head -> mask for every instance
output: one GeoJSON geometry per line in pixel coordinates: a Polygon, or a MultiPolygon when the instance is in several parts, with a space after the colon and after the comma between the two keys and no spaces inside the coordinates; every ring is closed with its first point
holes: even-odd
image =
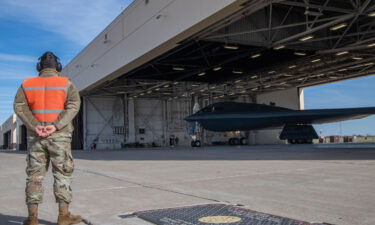
{"type": "Polygon", "coordinates": [[[59,63],[59,58],[53,54],[54,53],[47,51],[49,52],[46,52],[40,57],[36,67],[39,72],[44,69],[49,68],[56,69],[59,73],[62,69],[62,66],[60,62],[59,63]]]}

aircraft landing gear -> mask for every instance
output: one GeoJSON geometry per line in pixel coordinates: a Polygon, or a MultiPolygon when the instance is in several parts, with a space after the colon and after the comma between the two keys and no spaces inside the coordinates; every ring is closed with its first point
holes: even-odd
{"type": "Polygon", "coordinates": [[[311,139],[288,139],[288,143],[291,144],[312,144],[313,142],[313,140],[311,139]]]}
{"type": "Polygon", "coordinates": [[[247,138],[230,138],[228,142],[230,146],[231,145],[233,146],[242,145],[247,145],[248,143],[247,138]]]}
{"type": "Polygon", "coordinates": [[[243,137],[243,138],[240,139],[240,144],[243,145],[248,145],[248,139],[243,137]]]}
{"type": "Polygon", "coordinates": [[[198,140],[194,140],[196,141],[191,141],[191,147],[201,147],[201,142],[198,140]]]}

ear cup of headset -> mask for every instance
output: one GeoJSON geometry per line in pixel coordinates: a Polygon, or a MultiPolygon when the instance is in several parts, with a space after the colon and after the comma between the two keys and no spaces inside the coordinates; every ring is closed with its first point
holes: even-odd
{"type": "Polygon", "coordinates": [[[42,69],[42,68],[40,63],[39,61],[36,65],[36,69],[39,73],[42,69]]]}
{"type": "Polygon", "coordinates": [[[63,71],[62,70],[62,65],[57,58],[57,63],[56,70],[59,72],[63,71]]]}

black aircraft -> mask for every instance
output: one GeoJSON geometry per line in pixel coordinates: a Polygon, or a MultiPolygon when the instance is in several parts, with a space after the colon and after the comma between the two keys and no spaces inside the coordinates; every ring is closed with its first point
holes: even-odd
{"type": "MultiPolygon", "coordinates": [[[[311,124],[316,124],[336,122],[346,120],[363,118],[375,114],[375,107],[353,108],[331,109],[294,110],[286,108],[261,104],[229,102],[220,102],[209,105],[196,113],[184,119],[192,124],[197,122],[206,130],[221,132],[232,131],[245,131],[268,128],[284,128],[280,135],[280,140],[288,140],[288,142],[293,144],[298,143],[312,143],[312,140],[319,138],[311,124]]],[[[241,143],[239,138],[235,140],[231,139],[229,143],[235,145],[241,143]]],[[[200,143],[192,143],[193,146],[200,146],[200,143]]]]}

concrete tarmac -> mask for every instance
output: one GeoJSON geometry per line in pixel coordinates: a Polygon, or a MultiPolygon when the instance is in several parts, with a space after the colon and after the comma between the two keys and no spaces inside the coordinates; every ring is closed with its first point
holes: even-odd
{"type": "MultiPolygon", "coordinates": [[[[74,199],[71,206],[72,212],[82,215],[96,225],[124,224],[145,225],[150,224],[138,218],[122,218],[118,216],[137,211],[211,203],[239,204],[246,208],[261,212],[282,216],[309,222],[324,222],[343,225],[375,225],[375,145],[367,144],[352,144],[350,145],[294,145],[245,146],[235,147],[223,146],[194,149],[190,148],[175,148],[87,151],[74,151],[75,167],[73,189],[74,199]]],[[[27,214],[24,202],[26,152],[1,151],[0,156],[0,225],[20,224],[27,214]]],[[[56,224],[57,210],[53,195],[53,178],[49,170],[44,182],[45,191],[44,202],[40,207],[40,224],[47,225],[56,224]]]]}

